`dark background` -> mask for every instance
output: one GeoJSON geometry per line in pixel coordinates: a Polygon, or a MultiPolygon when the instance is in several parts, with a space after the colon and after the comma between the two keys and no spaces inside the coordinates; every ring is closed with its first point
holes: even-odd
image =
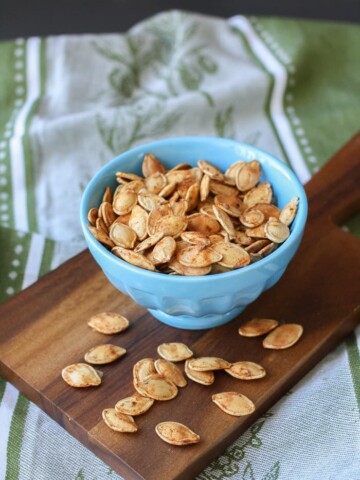
{"type": "Polygon", "coordinates": [[[68,33],[84,33],[121,32],[126,30],[137,22],[158,12],[171,9],[179,9],[219,16],[225,18],[237,14],[281,16],[354,22],[360,22],[360,0],[185,0],[180,1],[166,0],[36,0],[0,0],[0,39],[8,39],[21,36],[44,35],[68,33]]]}

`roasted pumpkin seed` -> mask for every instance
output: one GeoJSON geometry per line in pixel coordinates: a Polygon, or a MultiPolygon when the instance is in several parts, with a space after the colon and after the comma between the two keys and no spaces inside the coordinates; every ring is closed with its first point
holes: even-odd
{"type": "Polygon", "coordinates": [[[144,397],[137,393],[136,393],[131,396],[118,401],[115,406],[116,412],[132,416],[137,416],[142,414],[148,411],[154,403],[154,399],[148,398],[149,397],[144,397]]]}
{"type": "Polygon", "coordinates": [[[263,378],[266,374],[265,369],[260,365],[256,363],[247,361],[240,361],[232,364],[232,366],[228,369],[224,369],[227,373],[235,378],[242,380],[253,380],[263,378]]]}
{"type": "Polygon", "coordinates": [[[127,329],[129,325],[129,320],[123,316],[115,312],[103,312],[92,316],[88,322],[89,326],[100,333],[111,335],[119,333],[127,329]]]}
{"type": "Polygon", "coordinates": [[[155,400],[162,401],[167,401],[172,399],[176,397],[178,393],[178,389],[176,385],[172,382],[165,378],[161,375],[157,374],[153,374],[148,377],[144,380],[138,382],[134,382],[134,386],[140,395],[151,398],[155,400]]]}
{"type": "Polygon", "coordinates": [[[104,344],[92,348],[85,353],[84,358],[85,361],[91,364],[106,364],[111,363],[118,359],[126,354],[126,349],[116,345],[108,344],[104,344]]]}
{"type": "Polygon", "coordinates": [[[104,409],[102,413],[102,417],[107,426],[113,430],[118,432],[125,433],[132,433],[137,432],[138,428],[134,420],[131,415],[126,415],[117,411],[113,408],[107,408],[109,409],[104,409]]]}
{"type": "Polygon", "coordinates": [[[202,371],[210,371],[226,369],[230,368],[232,364],[224,359],[217,357],[200,357],[191,359],[188,363],[189,370],[202,371]]]}
{"type": "Polygon", "coordinates": [[[189,360],[186,360],[185,363],[185,367],[184,367],[187,377],[197,383],[208,386],[213,384],[215,380],[215,376],[213,371],[197,371],[189,368],[189,360]]]}
{"type": "Polygon", "coordinates": [[[173,342],[169,343],[164,343],[158,346],[157,351],[160,356],[166,360],[173,362],[177,362],[185,360],[190,358],[193,356],[193,352],[185,344],[177,342],[173,342]]]}
{"type": "Polygon", "coordinates": [[[156,425],[155,430],[158,436],[164,441],[172,445],[181,446],[197,443],[200,441],[200,436],[192,431],[186,426],[177,422],[170,421],[166,422],[163,422],[156,425]]]}
{"type": "Polygon", "coordinates": [[[289,348],[297,343],[303,333],[303,327],[298,324],[286,324],[279,326],[267,335],[263,341],[264,348],[271,349],[284,349],[289,348]]]}
{"type": "Polygon", "coordinates": [[[238,392],[223,392],[212,395],[212,399],[215,404],[222,410],[226,413],[230,415],[237,416],[243,416],[251,414],[255,411],[255,406],[251,400],[247,397],[238,392]]]}
{"type": "Polygon", "coordinates": [[[159,375],[161,375],[179,387],[186,387],[187,383],[185,378],[178,366],[171,362],[162,358],[156,360],[154,365],[159,375]]]}
{"type": "Polygon", "coordinates": [[[84,388],[93,386],[97,386],[101,384],[101,376],[98,374],[100,373],[91,366],[83,363],[77,363],[65,367],[62,371],[62,377],[67,384],[73,387],[80,388],[84,388]]]}

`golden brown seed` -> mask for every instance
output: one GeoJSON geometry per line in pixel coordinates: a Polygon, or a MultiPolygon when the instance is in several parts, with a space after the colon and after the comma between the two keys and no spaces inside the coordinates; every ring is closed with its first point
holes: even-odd
{"type": "Polygon", "coordinates": [[[278,322],[274,319],[260,318],[254,318],[244,324],[240,327],[238,331],[241,336],[248,337],[255,337],[267,334],[272,330],[278,326],[278,322]]]}
{"type": "Polygon", "coordinates": [[[243,199],[244,203],[247,207],[251,207],[258,204],[270,204],[272,200],[273,194],[271,186],[269,182],[264,182],[247,192],[243,199]]]}
{"type": "Polygon", "coordinates": [[[216,251],[211,247],[206,247],[202,245],[194,245],[182,250],[181,252],[177,254],[177,260],[183,265],[189,267],[193,267],[197,268],[206,267],[221,260],[223,255],[216,251]]]}
{"type": "Polygon", "coordinates": [[[268,238],[266,233],[265,230],[265,224],[263,224],[259,226],[254,228],[248,228],[245,230],[245,234],[249,237],[254,238],[268,238]]]}
{"type": "Polygon", "coordinates": [[[209,162],[205,160],[200,160],[196,163],[198,163],[198,167],[201,169],[204,174],[209,176],[210,178],[214,178],[214,177],[221,181],[224,176],[220,169],[219,169],[215,166],[209,162]]]}
{"type": "Polygon", "coordinates": [[[295,217],[297,212],[299,199],[298,197],[294,197],[282,210],[280,214],[279,219],[282,223],[288,226],[292,223],[295,217]]]}
{"type": "MultiPolygon", "coordinates": [[[[145,187],[145,184],[143,179],[137,179],[139,180],[134,180],[124,184],[123,186],[120,185],[118,186],[122,188],[118,191],[120,192],[120,190],[123,192],[128,191],[132,191],[137,193],[145,187]]],[[[113,196],[115,197],[117,194],[117,193],[113,196]]]]}
{"type": "Polygon", "coordinates": [[[226,413],[230,415],[237,416],[242,416],[252,414],[255,410],[255,406],[251,400],[244,395],[237,392],[224,392],[212,395],[212,399],[215,404],[226,413]]]}
{"type": "Polygon", "coordinates": [[[132,416],[128,415],[118,412],[113,408],[103,409],[102,416],[104,421],[108,427],[115,431],[123,433],[132,433],[137,432],[138,428],[132,416]]]}
{"type": "Polygon", "coordinates": [[[133,248],[137,239],[137,235],[133,229],[126,225],[121,223],[113,223],[109,230],[109,234],[110,238],[114,243],[117,246],[123,247],[127,249],[133,248]]]}
{"type": "Polygon", "coordinates": [[[197,443],[200,441],[200,436],[195,433],[183,424],[176,422],[169,421],[167,422],[163,422],[156,425],[155,430],[158,436],[164,441],[172,445],[181,446],[197,443]]]}
{"type": "Polygon", "coordinates": [[[140,190],[137,196],[138,203],[146,210],[150,212],[159,205],[167,202],[167,200],[160,196],[149,192],[147,190],[143,189],[144,190],[140,190]]]}
{"type": "Polygon", "coordinates": [[[265,369],[260,365],[256,363],[247,361],[240,361],[232,364],[229,369],[225,369],[226,372],[235,378],[242,380],[253,380],[263,378],[266,374],[265,369]]]}
{"type": "Polygon", "coordinates": [[[186,231],[181,234],[181,239],[188,243],[196,245],[208,246],[211,244],[210,240],[208,236],[202,233],[198,232],[186,231]]]}
{"type": "Polygon", "coordinates": [[[122,172],[118,171],[115,175],[118,182],[122,184],[127,184],[133,181],[140,181],[138,180],[144,181],[139,176],[133,173],[129,172],[122,172]]]}
{"type": "Polygon", "coordinates": [[[185,162],[181,162],[169,170],[168,171],[167,173],[179,170],[187,170],[192,168],[192,167],[189,163],[185,162]]]}
{"type": "Polygon", "coordinates": [[[146,177],[145,182],[145,187],[148,191],[149,192],[158,195],[166,185],[167,184],[167,180],[164,174],[159,172],[156,172],[146,177]]]}
{"type": "Polygon", "coordinates": [[[253,243],[246,247],[245,246],[245,250],[250,254],[251,253],[257,253],[261,251],[262,249],[268,245],[269,245],[269,240],[265,239],[260,239],[253,242],[253,243]]]}
{"type": "Polygon", "coordinates": [[[176,185],[175,181],[164,186],[162,190],[157,194],[162,197],[167,197],[173,194],[176,188],[177,184],[176,185]]]}
{"type": "Polygon", "coordinates": [[[173,363],[161,358],[155,361],[155,368],[160,376],[161,375],[179,387],[185,387],[187,384],[186,380],[178,366],[173,363]]]}
{"type": "Polygon", "coordinates": [[[187,211],[191,211],[195,209],[198,203],[200,190],[199,184],[195,183],[194,184],[190,186],[185,196],[185,200],[188,204],[187,211]]]}
{"type": "Polygon", "coordinates": [[[175,202],[171,205],[172,209],[172,213],[177,216],[185,216],[185,215],[188,210],[188,202],[184,199],[182,198],[175,202]]]}
{"type": "Polygon", "coordinates": [[[171,236],[175,238],[179,236],[187,227],[187,220],[185,217],[173,215],[166,215],[159,219],[156,223],[154,229],[154,234],[163,233],[164,236],[171,236]]]}
{"type": "Polygon", "coordinates": [[[224,242],[219,242],[213,245],[212,248],[214,250],[222,256],[221,260],[218,261],[219,264],[225,267],[233,269],[240,268],[244,267],[250,263],[250,257],[247,251],[241,247],[239,245],[222,241],[224,242]]]}
{"type": "Polygon", "coordinates": [[[141,241],[145,239],[147,235],[147,228],[148,214],[145,209],[136,204],[131,213],[128,223],[129,227],[136,233],[137,238],[141,241]]]}
{"type": "Polygon", "coordinates": [[[206,235],[210,235],[215,234],[219,232],[221,228],[219,223],[217,219],[205,214],[201,213],[195,213],[187,217],[188,223],[187,229],[190,231],[195,231],[203,233],[206,235]]]}
{"type": "Polygon", "coordinates": [[[126,349],[123,348],[116,345],[108,344],[103,344],[105,345],[100,345],[92,348],[85,353],[84,358],[85,361],[91,364],[106,364],[111,363],[118,359],[126,354],[126,349]]]}
{"type": "Polygon", "coordinates": [[[135,416],[140,415],[144,413],[149,410],[154,403],[154,400],[150,398],[144,397],[137,393],[136,393],[131,396],[118,401],[115,406],[116,412],[121,413],[127,415],[135,416]]]}
{"type": "Polygon", "coordinates": [[[145,178],[155,173],[159,172],[164,174],[165,172],[165,168],[162,164],[153,154],[149,153],[144,156],[144,157],[142,165],[142,172],[145,178]]]}
{"type": "Polygon", "coordinates": [[[249,208],[251,209],[253,208],[261,211],[264,215],[265,222],[266,221],[271,217],[275,217],[273,218],[279,219],[279,218],[281,211],[279,208],[274,205],[270,204],[258,204],[255,206],[249,208]]]}
{"type": "Polygon", "coordinates": [[[147,230],[149,235],[154,235],[156,222],[164,216],[173,214],[172,206],[168,203],[163,203],[165,204],[157,205],[148,215],[147,226],[147,230]]]}
{"type": "Polygon", "coordinates": [[[114,247],[114,244],[107,234],[101,229],[91,226],[93,225],[88,225],[88,228],[95,238],[97,240],[104,245],[111,248],[114,247]]]}
{"type": "Polygon", "coordinates": [[[159,233],[148,237],[140,243],[134,248],[134,252],[142,252],[154,246],[157,242],[163,238],[164,234],[163,233],[159,233]]]}
{"type": "Polygon", "coordinates": [[[220,195],[216,195],[214,199],[215,205],[216,205],[223,210],[228,214],[234,217],[238,217],[241,215],[243,208],[241,199],[239,197],[220,195]]]}
{"type": "Polygon", "coordinates": [[[217,206],[213,204],[213,210],[215,215],[217,219],[220,224],[229,235],[232,239],[235,235],[235,229],[233,224],[228,214],[223,210],[217,206]]]}
{"type": "Polygon", "coordinates": [[[188,378],[192,380],[197,383],[208,386],[209,385],[213,384],[215,380],[215,376],[213,371],[199,371],[193,370],[189,368],[189,360],[186,360],[185,365],[185,372],[188,378]]]}
{"type": "Polygon", "coordinates": [[[152,252],[152,256],[155,265],[166,263],[170,261],[175,251],[176,247],[176,243],[173,237],[166,236],[162,238],[155,246],[152,252]]]}
{"type": "Polygon", "coordinates": [[[233,164],[225,171],[225,176],[229,177],[235,180],[237,176],[238,171],[245,165],[245,162],[243,161],[238,161],[233,164]]]}
{"type": "Polygon", "coordinates": [[[212,266],[210,265],[206,267],[188,267],[183,265],[175,259],[173,258],[169,263],[169,267],[177,274],[187,276],[198,276],[210,274],[212,266]]]}
{"type": "Polygon", "coordinates": [[[103,334],[110,335],[116,334],[126,330],[129,325],[128,319],[121,315],[115,312],[103,312],[92,316],[88,322],[89,326],[98,332],[103,334]]]}
{"type": "Polygon", "coordinates": [[[124,215],[130,213],[136,204],[138,196],[136,192],[129,190],[125,191],[121,190],[119,194],[114,197],[113,204],[113,208],[114,212],[118,215],[124,215]]]}
{"type": "Polygon", "coordinates": [[[166,360],[173,362],[177,362],[185,360],[190,358],[193,356],[193,352],[185,344],[177,342],[172,342],[168,343],[164,343],[158,346],[157,351],[159,355],[166,360]]]}
{"type": "Polygon", "coordinates": [[[123,260],[135,266],[152,271],[156,270],[154,264],[143,255],[134,251],[129,250],[124,248],[120,246],[114,246],[111,251],[117,256],[123,260]]]}
{"type": "Polygon", "coordinates": [[[108,186],[107,186],[104,193],[102,200],[102,202],[107,202],[111,204],[113,200],[113,195],[110,187],[108,186]]]}
{"type": "Polygon", "coordinates": [[[210,180],[210,192],[214,194],[214,195],[235,196],[239,193],[237,189],[235,187],[226,185],[223,183],[214,180],[210,180]]]}
{"type": "Polygon", "coordinates": [[[280,221],[274,218],[270,218],[265,225],[264,230],[265,230],[266,238],[275,243],[282,243],[289,237],[290,233],[289,228],[280,221]]]}
{"type": "Polygon", "coordinates": [[[278,327],[267,335],[263,341],[263,347],[269,349],[285,349],[290,347],[294,345],[299,340],[303,333],[303,327],[298,324],[286,324],[278,327]]]}
{"type": "Polygon", "coordinates": [[[108,228],[105,223],[103,219],[99,216],[96,220],[96,227],[97,229],[103,231],[108,237],[109,230],[108,232],[108,228]]]}
{"type": "Polygon", "coordinates": [[[162,376],[163,375],[153,374],[146,378],[144,381],[134,382],[134,386],[140,395],[151,398],[155,400],[163,401],[167,401],[172,399],[176,397],[178,393],[178,389],[175,384],[162,376]]]}
{"type": "Polygon", "coordinates": [[[261,257],[265,257],[267,256],[271,253],[277,249],[278,245],[279,244],[273,243],[269,243],[269,244],[265,246],[260,250],[259,249],[258,253],[263,256],[261,257]]]}
{"type": "Polygon", "coordinates": [[[210,371],[226,369],[231,367],[231,363],[221,358],[217,357],[200,357],[189,360],[188,366],[191,370],[202,371],[210,371]]]}
{"type": "Polygon", "coordinates": [[[256,186],[260,179],[261,173],[261,167],[259,161],[254,160],[244,164],[238,171],[236,179],[236,183],[237,187],[240,191],[245,192],[251,189],[256,186]]]}
{"type": "Polygon", "coordinates": [[[157,374],[154,363],[154,359],[150,358],[146,358],[139,360],[133,367],[133,376],[134,382],[139,382],[143,381],[147,378],[152,375],[157,374]]]}
{"type": "Polygon", "coordinates": [[[242,224],[246,227],[250,228],[254,228],[259,226],[264,222],[265,218],[265,217],[262,211],[255,208],[251,208],[253,209],[248,209],[241,214],[240,216],[240,220],[242,224]]]}
{"type": "Polygon", "coordinates": [[[204,175],[201,181],[200,186],[200,199],[202,202],[206,200],[207,199],[210,192],[210,178],[208,175],[204,175]]]}
{"type": "Polygon", "coordinates": [[[65,367],[62,371],[62,377],[67,384],[73,387],[80,388],[84,388],[93,386],[97,386],[101,384],[101,377],[99,374],[99,372],[89,365],[82,363],[77,363],[65,367]]]}
{"type": "Polygon", "coordinates": [[[87,216],[89,223],[93,226],[95,226],[97,217],[98,217],[98,209],[96,208],[91,208],[88,213],[88,216],[87,216]]]}
{"type": "Polygon", "coordinates": [[[107,228],[109,228],[111,224],[115,221],[117,217],[113,210],[112,206],[111,204],[107,202],[103,202],[100,206],[99,210],[101,210],[101,215],[105,224],[107,228]]]}

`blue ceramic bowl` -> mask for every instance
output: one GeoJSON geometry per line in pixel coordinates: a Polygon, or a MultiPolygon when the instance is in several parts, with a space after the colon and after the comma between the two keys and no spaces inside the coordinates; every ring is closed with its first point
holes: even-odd
{"type": "Polygon", "coordinates": [[[156,141],[139,146],[120,155],[104,166],[92,179],[84,192],[81,203],[81,223],[86,242],[91,253],[109,280],[117,289],[133,298],[136,302],[146,308],[159,320],[174,327],[188,329],[207,329],[226,323],[241,313],[246,306],[258,298],[261,293],[273,286],[281,277],[300,244],[307,218],[307,199],[302,186],[293,172],[286,165],[269,154],[252,146],[226,139],[209,137],[181,137],[156,141]],[[272,185],[277,204],[281,208],[294,196],[299,196],[299,206],[297,215],[291,227],[291,233],[288,239],[274,252],[267,257],[244,268],[225,273],[197,277],[174,276],[148,271],[129,264],[115,256],[97,241],[87,229],[87,213],[90,208],[99,206],[104,190],[109,184],[113,189],[117,185],[114,173],[118,171],[133,172],[141,175],[141,167],[144,154],[151,152],[159,158],[166,168],[170,168],[181,162],[187,162],[195,166],[199,159],[206,159],[223,170],[236,161],[257,159],[262,165],[262,181],[269,181],[272,185]]]}

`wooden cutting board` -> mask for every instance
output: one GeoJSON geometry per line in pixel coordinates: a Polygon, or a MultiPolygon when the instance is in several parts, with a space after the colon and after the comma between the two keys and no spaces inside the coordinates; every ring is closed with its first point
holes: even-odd
{"type": "Polygon", "coordinates": [[[213,460],[353,329],[360,319],[360,241],[338,226],[360,208],[360,134],[338,152],[306,186],[309,202],[309,216],[307,228],[300,249],[280,282],[250,306],[236,319],[226,325],[207,331],[184,331],[165,326],[110,285],[86,250],[0,307],[0,373],[87,447],[127,479],[166,480],[192,478],[213,460]],[[141,430],[135,434],[121,434],[111,431],[101,420],[102,409],[113,406],[120,399],[132,393],[132,365],[143,357],[157,357],[156,348],[161,342],[183,341],[199,356],[207,355],[220,356],[230,361],[249,360],[260,363],[268,371],[265,378],[251,382],[239,381],[222,372],[217,373],[215,382],[210,388],[190,382],[173,401],[156,402],[150,411],[136,419],[141,430]],[[127,355],[114,364],[103,367],[103,384],[98,388],[74,389],[66,385],[60,375],[62,368],[69,364],[82,361],[84,352],[92,346],[110,341],[128,349],[127,355]],[[237,332],[239,325],[254,316],[275,318],[283,322],[294,322],[304,325],[304,335],[295,347],[282,351],[263,350],[260,338],[249,339],[240,337],[237,332]],[[154,432],[155,424],[167,420],[180,421],[202,436],[199,444],[182,448],[171,446],[161,441],[154,432]],[[255,402],[256,410],[251,416],[237,418],[224,414],[211,401],[212,393],[231,390],[241,391],[255,402]],[[130,319],[132,325],[127,332],[110,338],[93,331],[86,324],[90,316],[105,309],[118,311],[130,319]]]}

